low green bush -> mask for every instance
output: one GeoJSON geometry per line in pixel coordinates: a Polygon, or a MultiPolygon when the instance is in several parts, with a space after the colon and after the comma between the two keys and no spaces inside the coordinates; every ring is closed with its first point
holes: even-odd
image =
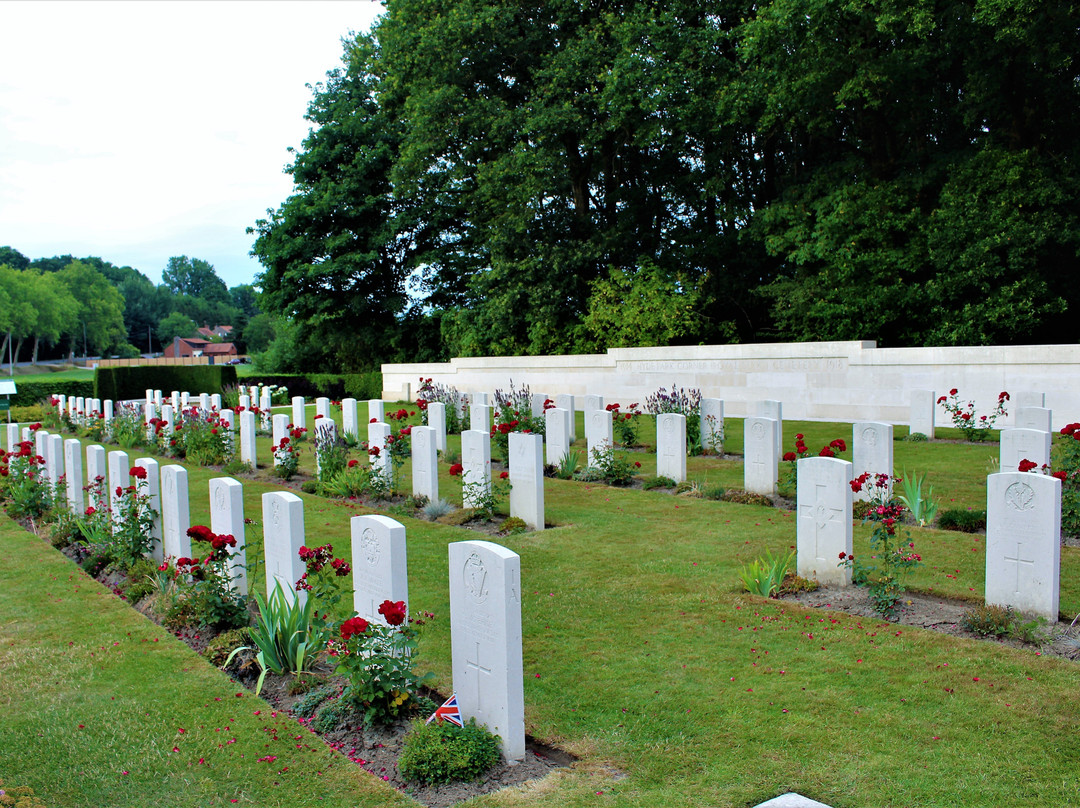
{"type": "Polygon", "coordinates": [[[235,366],[219,365],[138,365],[127,367],[98,368],[95,373],[92,396],[104,400],[143,399],[147,389],[160,389],[167,396],[174,390],[195,393],[221,393],[224,387],[238,384],[235,366]]]}
{"type": "Polygon", "coordinates": [[[938,512],[937,527],[944,530],[953,530],[970,533],[983,531],[986,527],[986,510],[947,509],[938,512]]]}
{"type": "Polygon", "coordinates": [[[472,719],[463,727],[457,727],[447,722],[427,724],[419,720],[415,721],[404,739],[403,750],[398,762],[399,769],[405,778],[425,783],[441,783],[477,779],[500,760],[499,739],[472,719]]]}
{"type": "Polygon", "coordinates": [[[999,637],[1007,635],[1010,631],[1014,620],[1013,612],[1009,608],[998,605],[990,605],[982,604],[973,607],[964,613],[960,621],[962,628],[982,637],[999,637]]]}

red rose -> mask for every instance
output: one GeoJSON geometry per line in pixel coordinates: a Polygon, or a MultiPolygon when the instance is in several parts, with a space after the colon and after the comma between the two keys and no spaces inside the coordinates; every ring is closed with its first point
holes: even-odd
{"type": "Polygon", "coordinates": [[[129,471],[129,475],[134,478],[141,479],[147,479],[147,472],[145,467],[139,466],[134,466],[129,471]]]}
{"type": "Polygon", "coordinates": [[[373,417],[371,419],[370,417],[369,423],[377,423],[377,419],[373,417]]]}
{"type": "Polygon", "coordinates": [[[1057,472],[1053,472],[1051,476],[1056,478],[1064,482],[1066,481],[1067,477],[1067,473],[1064,471],[1059,471],[1057,472]]]}
{"type": "Polygon", "coordinates": [[[956,388],[952,388],[949,392],[949,396],[953,396],[957,395],[958,391],[956,388]]]}
{"type": "Polygon", "coordinates": [[[832,441],[829,445],[833,448],[840,452],[846,451],[846,444],[844,440],[839,438],[832,441]]]}
{"type": "Polygon", "coordinates": [[[797,456],[794,452],[788,451],[783,456],[783,460],[791,462],[797,460],[797,456]]]}
{"type": "Polygon", "coordinates": [[[449,469],[449,474],[452,476],[457,476],[462,474],[463,468],[462,464],[456,463],[451,465],[449,469]]]}
{"type": "Polygon", "coordinates": [[[347,464],[348,469],[349,468],[353,468],[359,464],[359,461],[355,459],[350,459],[347,464]]]}
{"type": "Polygon", "coordinates": [[[835,455],[834,451],[829,446],[825,446],[820,450],[819,456],[824,457],[834,457],[835,455]]]}
{"type": "MultiPolygon", "coordinates": [[[[123,489],[121,486],[117,486],[115,490],[115,495],[120,498],[123,494],[123,489]]],[[[31,477],[32,479],[32,474],[31,477]]]]}
{"type": "Polygon", "coordinates": [[[406,615],[406,607],[404,601],[392,602],[386,599],[378,608],[379,614],[383,615],[389,625],[394,626],[400,625],[405,621],[406,615]]]}
{"type": "Polygon", "coordinates": [[[374,446],[368,449],[368,453],[370,456],[377,457],[380,455],[380,449],[378,446],[374,446]]]}
{"type": "Polygon", "coordinates": [[[360,617],[354,617],[344,622],[340,629],[341,636],[343,641],[347,641],[352,636],[366,632],[369,624],[366,620],[360,617]]]}
{"type": "Polygon", "coordinates": [[[1005,391],[999,392],[999,402],[1010,400],[1010,395],[1005,391]]]}
{"type": "Polygon", "coordinates": [[[1037,467],[1036,463],[1025,458],[1020,461],[1017,469],[1021,472],[1029,472],[1037,467]]]}

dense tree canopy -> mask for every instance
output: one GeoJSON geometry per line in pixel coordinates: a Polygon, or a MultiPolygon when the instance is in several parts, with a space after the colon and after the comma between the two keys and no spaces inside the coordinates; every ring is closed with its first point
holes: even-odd
{"type": "Polygon", "coordinates": [[[345,366],[440,355],[587,351],[618,345],[777,340],[872,339],[888,345],[1071,341],[1079,297],[1071,280],[1079,261],[1080,10],[1063,0],[798,0],[643,3],[572,0],[530,3],[469,0],[391,0],[376,29],[347,43],[344,64],[315,89],[308,116],[313,128],[290,167],[296,192],[254,227],[267,311],[292,319],[313,350],[345,366]]]}

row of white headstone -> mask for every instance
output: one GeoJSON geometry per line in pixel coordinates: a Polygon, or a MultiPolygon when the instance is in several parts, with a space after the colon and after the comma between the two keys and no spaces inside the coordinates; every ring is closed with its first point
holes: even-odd
{"type": "MultiPolygon", "coordinates": [[[[484,541],[464,541],[449,545],[453,682],[462,714],[488,726],[501,740],[506,758],[520,760],[525,753],[521,613],[520,556],[498,545],[484,541]]],[[[354,611],[365,619],[386,624],[377,607],[385,600],[408,602],[406,531],[402,524],[384,515],[355,516],[350,520],[354,611]]],[[[154,559],[189,557],[197,551],[186,532],[191,525],[187,469],[177,464],[160,467],[154,458],[138,458],[134,464],[147,470],[145,478],[135,480],[141,493],[147,495],[149,507],[158,513],[152,532],[154,559]]],[[[302,599],[307,595],[294,589],[306,569],[298,553],[305,544],[303,499],[291,492],[279,491],[262,495],[267,598],[279,582],[284,592],[302,599]]],[[[229,564],[234,590],[245,596],[248,590],[243,490],[240,482],[230,478],[212,478],[209,483],[211,531],[236,537],[229,564]]],[[[54,486],[64,486],[70,511],[82,515],[85,511],[82,442],[39,430],[32,436],[37,450],[45,459],[45,474],[54,486]]],[[[132,481],[127,453],[93,445],[85,447],[87,478],[100,481],[99,489],[117,519],[115,488],[126,488],[132,481]]],[[[30,434],[13,427],[7,431],[9,451],[30,434]]]]}
{"type": "MultiPolygon", "coordinates": [[[[987,604],[1006,606],[1057,622],[1059,607],[1061,497],[1061,480],[1035,472],[1008,471],[987,475],[987,513],[985,599],[987,604]]],[[[841,553],[851,555],[853,548],[853,495],[850,483],[855,471],[852,463],[835,458],[812,457],[798,460],[797,503],[797,571],[800,576],[829,585],[845,586],[851,584],[851,570],[840,566],[841,553]]]]}

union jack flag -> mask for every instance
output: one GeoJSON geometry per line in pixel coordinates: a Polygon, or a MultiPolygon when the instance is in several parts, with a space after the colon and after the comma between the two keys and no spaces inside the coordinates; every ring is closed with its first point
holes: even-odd
{"type": "Polygon", "coordinates": [[[463,727],[463,722],[455,693],[427,719],[427,723],[437,719],[440,724],[444,720],[458,727],[463,727]]]}

